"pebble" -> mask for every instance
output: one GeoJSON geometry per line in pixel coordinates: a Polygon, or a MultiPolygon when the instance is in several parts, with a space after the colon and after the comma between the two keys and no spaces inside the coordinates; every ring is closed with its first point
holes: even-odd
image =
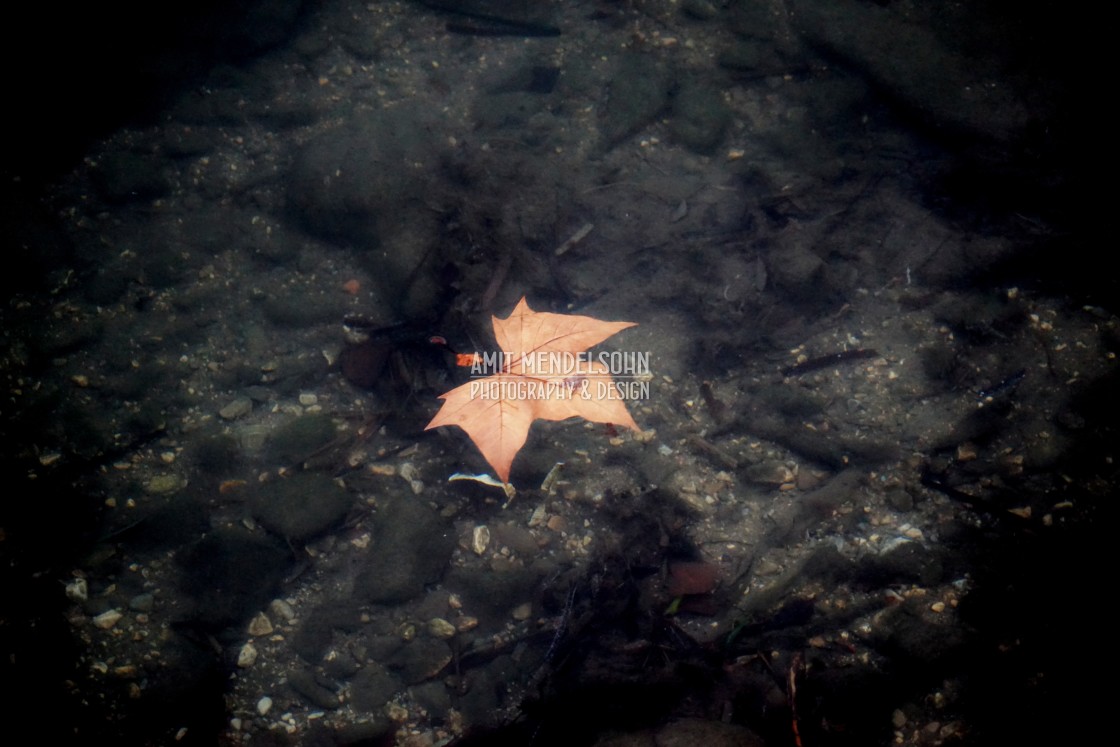
{"type": "Polygon", "coordinates": [[[748,467],[746,471],[747,478],[753,482],[771,485],[779,485],[792,482],[796,476],[793,471],[783,462],[776,460],[768,460],[748,467]]]}
{"type": "Polygon", "coordinates": [[[235,398],[218,410],[219,416],[226,420],[234,420],[248,415],[252,410],[252,400],[246,396],[240,396],[235,398]]]}
{"type": "Polygon", "coordinates": [[[241,668],[248,668],[253,666],[258,656],[258,651],[250,642],[243,645],[238,654],[237,661],[237,666],[241,668]]]}
{"type": "Polygon", "coordinates": [[[271,708],[273,703],[272,699],[268,696],[262,696],[258,701],[256,705],[257,712],[261,716],[265,716],[271,708]]]}
{"type": "Polygon", "coordinates": [[[434,637],[445,640],[454,637],[457,631],[455,627],[445,619],[436,617],[428,621],[427,626],[428,632],[434,637]]]}
{"type": "Polygon", "coordinates": [[[108,630],[114,627],[123,616],[119,610],[113,609],[100,614],[93,618],[93,622],[96,627],[104,630],[108,630]]]}
{"type": "Polygon", "coordinates": [[[530,602],[526,602],[515,607],[512,611],[511,615],[515,620],[522,621],[529,619],[532,614],[532,605],[530,602]]]}
{"type": "Polygon", "coordinates": [[[150,593],[142,593],[133,597],[129,603],[129,608],[139,612],[147,612],[151,611],[154,605],[154,596],[150,593]]]}
{"type": "Polygon", "coordinates": [[[537,506],[533,511],[527,525],[532,528],[542,526],[547,520],[548,513],[543,504],[537,506]]]}
{"type": "Polygon", "coordinates": [[[179,475],[173,474],[156,475],[145,483],[145,489],[149,494],[159,495],[173,493],[187,486],[187,480],[179,475]]]}
{"type": "Polygon", "coordinates": [[[481,556],[486,550],[489,544],[491,538],[489,528],[483,524],[475,527],[472,533],[472,537],[471,548],[475,554],[481,556]]]}
{"type": "Polygon", "coordinates": [[[65,594],[71,601],[80,602],[85,602],[88,598],[88,584],[85,578],[74,578],[65,585],[65,594]]]}
{"type": "Polygon", "coordinates": [[[258,613],[250,622],[248,627],[248,631],[251,636],[258,637],[271,634],[274,630],[270,620],[266,614],[262,613],[258,613]]]}
{"type": "Polygon", "coordinates": [[[295,612],[292,606],[286,600],[280,599],[275,599],[269,604],[268,611],[272,616],[289,623],[296,617],[295,612]]]}

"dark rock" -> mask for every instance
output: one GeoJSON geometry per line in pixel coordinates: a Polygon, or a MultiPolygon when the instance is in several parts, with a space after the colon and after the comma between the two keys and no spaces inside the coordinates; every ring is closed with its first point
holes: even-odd
{"type": "Polygon", "coordinates": [[[310,142],[296,158],[288,180],[288,199],[293,215],[309,232],[326,239],[352,243],[367,248],[377,247],[394,232],[400,213],[423,195],[427,171],[436,156],[434,137],[420,113],[407,106],[400,109],[381,111],[367,118],[356,118],[310,142]]]}
{"type": "Polygon", "coordinates": [[[669,100],[670,78],[663,66],[654,58],[640,53],[627,53],[618,60],[610,85],[610,95],[604,110],[599,127],[606,149],[611,148],[644,127],[666,108],[669,100]]]}
{"type": "Polygon", "coordinates": [[[334,604],[321,605],[310,614],[302,618],[296,633],[292,638],[292,648],[307,662],[318,662],[327,646],[331,643],[333,634],[337,630],[346,633],[354,633],[362,627],[361,615],[356,605],[343,600],[334,604]]]}
{"type": "Polygon", "coordinates": [[[446,581],[446,587],[461,594],[472,614],[485,621],[498,622],[507,618],[511,609],[531,599],[541,575],[529,568],[509,568],[504,570],[479,572],[463,569],[457,569],[450,574],[446,581]]]}
{"type": "Polygon", "coordinates": [[[186,596],[184,617],[208,629],[217,629],[240,623],[263,608],[278,594],[280,582],[290,566],[291,556],[289,549],[277,540],[237,527],[218,529],[179,553],[178,562],[182,573],[181,586],[186,596]]]}
{"type": "Polygon", "coordinates": [[[148,613],[154,608],[154,598],[153,594],[145,592],[132,597],[129,602],[129,609],[139,612],[148,613]]]}
{"type": "Polygon", "coordinates": [[[904,605],[886,611],[873,632],[872,638],[876,646],[887,655],[905,664],[946,666],[950,664],[950,657],[963,655],[967,638],[965,631],[959,626],[938,623],[928,620],[918,611],[904,605]]]}
{"type": "Polygon", "coordinates": [[[869,556],[861,561],[855,575],[858,581],[873,589],[884,588],[893,584],[906,583],[914,583],[929,587],[941,582],[945,573],[939,552],[915,542],[905,542],[878,556],[869,556]]]}
{"type": "Polygon", "coordinates": [[[100,161],[99,170],[95,172],[100,190],[107,201],[117,203],[146,200],[150,200],[167,194],[171,185],[163,173],[164,161],[158,157],[128,153],[116,153],[104,156],[100,161]]]}
{"type": "Polygon", "coordinates": [[[359,256],[360,265],[373,277],[388,303],[404,316],[422,316],[437,306],[448,289],[435,277],[442,265],[441,242],[437,239],[439,214],[430,207],[441,203],[437,168],[443,150],[429,114],[405,105],[351,120],[311,141],[296,158],[288,179],[287,202],[290,214],[307,232],[329,241],[353,246],[365,253],[359,256]]]}
{"type": "Polygon", "coordinates": [[[373,388],[380,382],[390,355],[394,349],[391,343],[384,340],[371,339],[349,345],[342,350],[339,357],[339,367],[344,378],[355,386],[363,388],[373,388]]]}
{"type": "Polygon", "coordinates": [[[337,430],[331,418],[324,414],[312,414],[297,417],[278,427],[269,434],[267,448],[269,458],[280,463],[291,463],[303,460],[333,441],[337,434],[337,430]]]}
{"type": "Polygon", "coordinates": [[[384,706],[399,690],[403,689],[403,684],[400,679],[386,669],[380,664],[375,661],[369,663],[350,680],[351,703],[355,709],[378,713],[383,711],[384,706]]]}
{"type": "Polygon", "coordinates": [[[412,698],[421,706],[430,713],[445,713],[456,704],[451,700],[451,692],[446,684],[438,679],[433,681],[425,682],[410,688],[409,692],[412,698]]]}
{"type": "Polygon", "coordinates": [[[300,668],[288,673],[288,683],[294,691],[319,708],[334,710],[340,707],[339,697],[335,689],[320,681],[310,670],[300,668]]]}
{"type": "Polygon", "coordinates": [[[901,105],[955,131],[1006,141],[1024,132],[1028,119],[1028,110],[1018,94],[991,61],[986,61],[948,44],[934,30],[911,22],[904,12],[854,0],[797,0],[791,4],[791,15],[797,29],[810,44],[826,50],[863,73],[885,93],[901,105]],[[988,85],[988,79],[1002,79],[1006,82],[1000,85],[988,85]]]}
{"type": "Polygon", "coordinates": [[[329,677],[335,680],[348,680],[363,669],[362,663],[352,654],[348,651],[334,651],[330,657],[325,658],[322,662],[323,672],[329,677]]]}
{"type": "Polygon", "coordinates": [[[816,287],[824,262],[818,255],[800,243],[793,242],[772,253],[766,258],[766,268],[775,288],[798,297],[813,292],[816,287]]]}
{"type": "Polygon", "coordinates": [[[373,519],[373,537],[365,563],[357,582],[358,593],[371,603],[391,604],[406,601],[422,592],[425,585],[436,582],[441,577],[454,549],[455,541],[451,528],[434,512],[414,497],[410,495],[391,499],[381,506],[373,519]]]}
{"type": "Polygon", "coordinates": [[[717,87],[696,81],[691,81],[680,88],[675,95],[672,106],[673,115],[670,124],[670,129],[675,139],[691,150],[702,155],[709,155],[721,144],[726,129],[731,120],[731,114],[723,98],[722,91],[717,87]]]}
{"type": "Polygon", "coordinates": [[[886,492],[885,497],[888,505],[894,510],[905,513],[911,511],[914,505],[914,499],[910,492],[902,488],[895,488],[886,492]]]}
{"type": "Polygon", "coordinates": [[[189,460],[205,479],[214,480],[229,477],[241,467],[241,452],[238,442],[232,435],[224,433],[212,433],[193,440],[188,453],[189,460]]]}
{"type": "Polygon", "coordinates": [[[290,477],[258,485],[252,502],[254,515],[261,525],[282,537],[293,542],[303,542],[324,532],[344,519],[350,510],[352,499],[342,487],[325,473],[301,472],[290,477]]]}
{"type": "Polygon", "coordinates": [[[451,650],[447,642],[422,635],[402,647],[385,662],[392,670],[396,671],[404,682],[411,685],[437,676],[452,659],[451,650]]]}

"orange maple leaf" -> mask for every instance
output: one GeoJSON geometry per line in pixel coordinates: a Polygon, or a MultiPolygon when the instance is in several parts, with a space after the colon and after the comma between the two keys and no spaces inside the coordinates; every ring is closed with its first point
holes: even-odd
{"type": "Polygon", "coordinates": [[[614,424],[640,430],[627,410],[624,400],[616,395],[608,365],[579,354],[620,331],[636,325],[631,322],[608,322],[584,316],[531,311],[524,296],[506,319],[491,318],[503,365],[494,374],[467,383],[440,396],[445,402],[425,430],[455,424],[464,430],[504,483],[509,483],[509,471],[514,458],[525,442],[532,422],[537,419],[559,421],[578,416],[593,422],[614,424]]]}

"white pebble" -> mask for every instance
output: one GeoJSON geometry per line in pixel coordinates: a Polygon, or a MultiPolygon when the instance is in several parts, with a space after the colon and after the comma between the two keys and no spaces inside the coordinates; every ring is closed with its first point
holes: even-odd
{"type": "Polygon", "coordinates": [[[243,645],[239,652],[237,659],[237,666],[241,668],[250,668],[255,662],[258,655],[257,649],[250,642],[243,645]]]}
{"type": "Polygon", "coordinates": [[[93,618],[93,622],[99,629],[108,630],[114,627],[119,620],[124,616],[120,611],[114,609],[100,614],[93,618]]]}

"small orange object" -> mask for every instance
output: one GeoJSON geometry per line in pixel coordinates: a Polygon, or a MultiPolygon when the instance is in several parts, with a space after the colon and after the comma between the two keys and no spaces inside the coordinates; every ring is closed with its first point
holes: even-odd
{"type": "Polygon", "coordinates": [[[361,288],[361,284],[359,280],[353,278],[343,283],[342,288],[345,292],[351,295],[357,295],[361,288]]]}
{"type": "Polygon", "coordinates": [[[456,365],[460,367],[472,367],[477,364],[481,364],[481,360],[478,353],[471,353],[467,354],[461,353],[456,353],[456,365]]]}

